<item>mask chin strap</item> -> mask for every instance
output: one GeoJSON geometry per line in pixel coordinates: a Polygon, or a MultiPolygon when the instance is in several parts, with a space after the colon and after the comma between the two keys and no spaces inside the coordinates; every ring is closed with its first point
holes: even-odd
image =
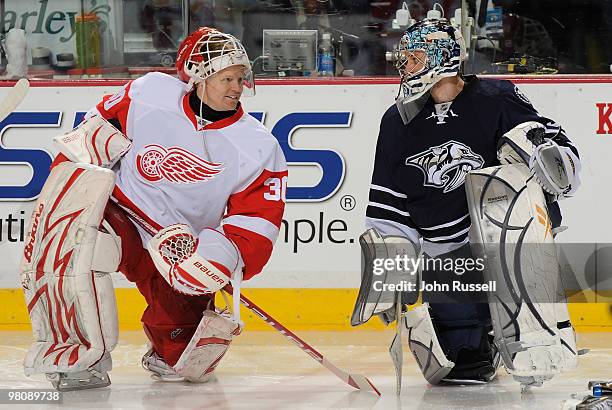
{"type": "MultiPolygon", "coordinates": [[[[199,107],[199,111],[198,115],[200,120],[195,122],[198,129],[198,131],[202,131],[204,126],[201,126],[200,122],[206,121],[203,115],[203,107],[204,103],[202,99],[198,95],[198,99],[200,102],[199,107]]],[[[192,91],[197,93],[197,85],[202,84],[203,95],[204,94],[205,80],[199,81],[201,82],[195,83],[193,76],[187,85],[187,92],[192,91]]],[[[202,137],[206,159],[211,162],[213,162],[208,148],[206,134],[205,136],[203,132],[202,137]]]]}
{"type": "Polygon", "coordinates": [[[186,92],[190,92],[193,88],[195,83],[195,80],[192,76],[188,81],[185,86],[185,90],[186,92]]]}

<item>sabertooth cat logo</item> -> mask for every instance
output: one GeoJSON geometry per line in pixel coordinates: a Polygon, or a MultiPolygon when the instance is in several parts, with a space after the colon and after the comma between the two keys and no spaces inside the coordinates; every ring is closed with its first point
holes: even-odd
{"type": "Polygon", "coordinates": [[[424,174],[425,180],[423,185],[439,188],[443,188],[444,193],[450,192],[463,184],[467,173],[475,169],[479,169],[483,166],[484,162],[483,158],[479,155],[472,152],[470,148],[464,144],[452,140],[444,144],[429,149],[406,159],[405,165],[418,167],[424,174]]]}

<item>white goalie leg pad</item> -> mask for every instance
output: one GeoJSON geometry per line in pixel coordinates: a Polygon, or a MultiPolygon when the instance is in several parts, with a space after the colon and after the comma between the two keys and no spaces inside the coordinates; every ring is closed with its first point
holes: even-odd
{"type": "Polygon", "coordinates": [[[83,371],[95,367],[100,370],[111,369],[109,352],[116,346],[118,333],[117,311],[112,281],[109,273],[116,270],[121,257],[121,245],[115,236],[99,230],[105,207],[114,185],[114,175],[112,171],[90,165],[65,162],[53,168],[36,203],[20,268],[22,284],[32,325],[35,341],[25,358],[24,366],[26,375],[38,373],[66,373],[83,371]]]}
{"type": "Polygon", "coordinates": [[[227,351],[234,337],[240,334],[242,326],[229,316],[217,313],[211,310],[206,310],[191,340],[175,365],[174,369],[178,375],[192,382],[204,382],[208,381],[216,367],[227,351]]]}
{"type": "Polygon", "coordinates": [[[404,321],[407,333],[409,348],[418,364],[425,379],[432,384],[438,384],[452,369],[456,364],[448,359],[441,348],[429,311],[429,307],[427,303],[424,304],[408,311],[404,315],[404,321]]]}
{"type": "Polygon", "coordinates": [[[363,267],[360,288],[351,319],[351,326],[357,326],[366,322],[374,315],[378,315],[386,325],[396,320],[396,303],[399,299],[403,304],[414,304],[418,298],[418,284],[420,276],[419,251],[419,246],[414,244],[407,238],[399,236],[382,236],[376,229],[370,228],[359,237],[362,254],[362,261],[363,267]],[[401,299],[396,298],[397,292],[402,294],[401,299]]]}
{"type": "Polygon", "coordinates": [[[105,119],[99,115],[95,115],[87,118],[71,131],[67,133],[54,138],[54,142],[60,151],[64,155],[73,162],[91,164],[110,169],[114,166],[119,159],[131,148],[131,141],[120,131],[105,119]]]}
{"type": "Polygon", "coordinates": [[[587,352],[586,350],[582,351],[578,350],[576,344],[576,333],[574,328],[571,323],[569,315],[568,308],[566,303],[555,303],[554,306],[555,317],[557,322],[557,327],[561,341],[563,356],[563,360],[559,365],[560,370],[568,370],[575,369],[578,364],[578,356],[587,352]]]}
{"type": "Polygon", "coordinates": [[[513,164],[473,171],[466,177],[466,187],[472,223],[470,238],[475,256],[484,258],[486,281],[496,281],[497,292],[488,294],[496,347],[507,370],[524,385],[540,384],[562,370],[575,365],[575,342],[565,339],[573,337],[573,330],[566,315],[561,317],[563,308],[556,305],[565,300],[561,291],[559,267],[549,218],[543,191],[524,164],[513,164]]]}
{"type": "Polygon", "coordinates": [[[175,290],[188,295],[201,295],[213,293],[227,285],[231,278],[210,262],[196,252],[198,240],[188,225],[180,224],[174,224],[161,230],[147,243],[147,248],[157,269],[163,277],[175,290]]]}

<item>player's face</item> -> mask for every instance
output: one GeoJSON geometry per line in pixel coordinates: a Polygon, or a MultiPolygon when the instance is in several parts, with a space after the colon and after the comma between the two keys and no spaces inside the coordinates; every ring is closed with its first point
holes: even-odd
{"type": "Polygon", "coordinates": [[[403,68],[403,73],[409,77],[410,77],[418,73],[424,69],[426,62],[426,55],[425,51],[419,50],[408,50],[404,52],[405,64],[403,68]]]}
{"type": "Polygon", "coordinates": [[[204,90],[203,102],[213,109],[219,111],[226,111],[236,109],[243,90],[243,84],[245,77],[245,68],[242,66],[232,66],[226,68],[206,79],[206,84],[204,90]]]}

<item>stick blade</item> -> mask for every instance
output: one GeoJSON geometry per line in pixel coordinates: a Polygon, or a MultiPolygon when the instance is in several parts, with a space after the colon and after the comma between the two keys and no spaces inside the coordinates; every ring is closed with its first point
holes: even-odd
{"type": "Polygon", "coordinates": [[[380,397],[381,393],[368,378],[360,374],[350,374],[339,368],[332,363],[326,358],[322,356],[321,364],[329,370],[346,383],[355,388],[359,390],[366,391],[374,393],[380,397]]]}
{"type": "Polygon", "coordinates": [[[403,351],[401,339],[401,333],[397,333],[394,338],[389,348],[389,353],[393,362],[396,374],[396,395],[401,395],[402,378],[403,356],[403,351]]]}
{"type": "Polygon", "coordinates": [[[349,374],[349,380],[348,382],[351,386],[363,391],[367,391],[375,393],[378,397],[382,396],[380,392],[368,378],[363,375],[359,374],[349,374]]]}

